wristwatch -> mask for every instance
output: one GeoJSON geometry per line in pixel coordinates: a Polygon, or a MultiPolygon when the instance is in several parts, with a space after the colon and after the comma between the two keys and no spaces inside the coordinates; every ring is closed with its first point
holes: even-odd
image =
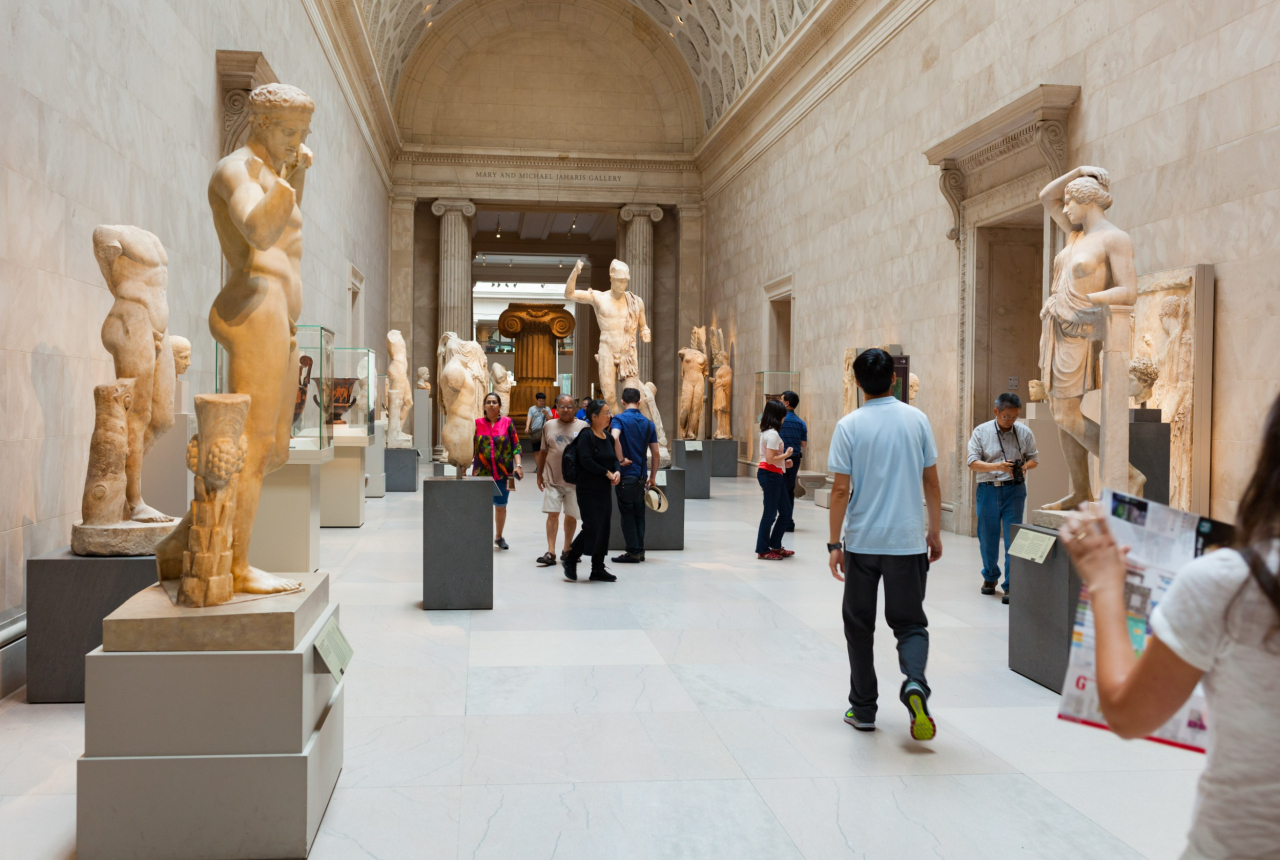
{"type": "Polygon", "coordinates": [[[826,545],[829,552],[842,550],[842,543],[837,542],[835,543],[829,543],[826,545]]]}

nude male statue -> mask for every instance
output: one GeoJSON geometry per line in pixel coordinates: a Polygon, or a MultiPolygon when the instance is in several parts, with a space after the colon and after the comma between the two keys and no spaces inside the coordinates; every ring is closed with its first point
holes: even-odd
{"type": "Polygon", "coordinates": [[[167,253],[157,236],[138,227],[101,225],[93,233],[95,257],[115,301],[102,326],[102,342],[113,357],[116,378],[134,380],[131,403],[127,416],[127,445],[125,495],[129,520],[146,523],[167,523],[175,520],[145,504],[141,495],[141,474],[143,459],[155,440],[174,425],[175,357],[168,332],[167,277],[167,253]]]}
{"type": "MultiPolygon", "coordinates": [[[[301,311],[302,216],[299,207],[313,154],[305,145],[314,108],[312,100],[298,88],[280,83],[257,87],[249,94],[250,132],[247,144],[220,160],[208,185],[208,198],[227,268],[227,280],[208,314],[211,334],[227,352],[229,392],[252,397],[244,427],[247,444],[234,517],[231,569],[235,592],[268,593],[296,590],[301,584],[249,566],[248,549],[265,475],[283,466],[288,460],[299,364],[295,327],[301,311]]],[[[190,520],[189,513],[173,534],[156,549],[162,579],[179,578],[190,520]]]]}
{"type": "Polygon", "coordinates": [[[576,290],[576,280],[583,267],[582,260],[578,261],[566,284],[564,296],[566,300],[593,305],[600,330],[599,347],[596,357],[599,369],[601,399],[605,400],[614,412],[620,412],[623,407],[619,399],[621,389],[631,387],[641,391],[641,412],[654,422],[661,450],[668,448],[667,440],[653,394],[639,378],[636,336],[648,344],[652,336],[646,322],[644,300],[629,291],[629,266],[616,258],[609,266],[610,291],[576,290]]]}
{"type": "MultiPolygon", "coordinates": [[[[1107,323],[1105,305],[1133,305],[1137,295],[1137,281],[1131,237],[1106,219],[1105,211],[1111,204],[1108,173],[1100,167],[1080,166],[1049,183],[1038,195],[1043,207],[1067,235],[1066,245],[1054,261],[1052,291],[1041,312],[1040,364],[1043,384],[1056,422],[1070,478],[1070,493],[1061,500],[1044,506],[1044,510],[1070,510],[1092,499],[1087,453],[1099,454],[1100,434],[1099,425],[1081,413],[1081,402],[1085,391],[1094,387],[1094,341],[1103,338],[1107,323]]],[[[1146,478],[1130,465],[1130,492],[1140,493],[1146,478]]]]}
{"type": "Polygon", "coordinates": [[[694,440],[701,438],[705,395],[705,382],[710,370],[710,362],[705,352],[706,344],[705,327],[693,327],[690,346],[678,351],[678,356],[681,360],[681,385],[678,408],[678,430],[681,439],[694,440]]]}

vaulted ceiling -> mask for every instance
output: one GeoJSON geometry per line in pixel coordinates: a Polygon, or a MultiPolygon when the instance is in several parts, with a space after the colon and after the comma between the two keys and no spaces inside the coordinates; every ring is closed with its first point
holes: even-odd
{"type": "MultiPolygon", "coordinates": [[[[625,0],[645,14],[672,39],[697,86],[705,132],[713,126],[819,0],[625,0]]],[[[360,11],[388,100],[395,105],[400,78],[416,48],[440,20],[460,8],[486,0],[359,0],[360,11]]]]}

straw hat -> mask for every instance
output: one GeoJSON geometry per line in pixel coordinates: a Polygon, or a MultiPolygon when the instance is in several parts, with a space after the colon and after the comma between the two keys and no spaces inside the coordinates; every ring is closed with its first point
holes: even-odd
{"type": "Polygon", "coordinates": [[[644,500],[648,508],[658,513],[663,513],[668,511],[669,503],[667,498],[661,489],[655,486],[646,490],[644,500]]]}

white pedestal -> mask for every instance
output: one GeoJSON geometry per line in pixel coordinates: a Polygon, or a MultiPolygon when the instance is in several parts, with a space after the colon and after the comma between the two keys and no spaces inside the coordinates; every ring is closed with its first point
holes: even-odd
{"type": "Polygon", "coordinates": [[[330,604],[294,649],[285,651],[92,652],[86,656],[85,752],[77,767],[77,857],[83,860],[249,860],[307,857],[342,767],[344,690],[316,657],[315,640],[327,621],[338,614],[338,604],[330,604]]]}
{"type": "Polygon", "coordinates": [[[334,439],[334,458],[321,466],[321,527],[359,527],[363,525],[365,514],[365,496],[366,452],[371,440],[367,434],[348,431],[342,432],[343,428],[335,428],[334,439]]]}
{"type": "Polygon", "coordinates": [[[815,505],[819,507],[829,509],[830,505],[831,488],[824,487],[814,491],[813,495],[815,505]]]}
{"type": "Polygon", "coordinates": [[[423,462],[429,462],[432,457],[432,428],[433,402],[429,391],[421,390],[415,390],[414,394],[413,415],[413,426],[412,430],[415,444],[419,452],[423,462]]]}
{"type": "Polygon", "coordinates": [[[374,435],[366,452],[366,473],[365,498],[381,498],[385,496],[386,488],[385,459],[385,442],[386,420],[380,419],[374,422],[374,435]]]}
{"type": "Polygon", "coordinates": [[[194,496],[194,475],[186,466],[186,452],[189,440],[197,430],[194,413],[180,412],[175,414],[174,426],[157,440],[147,453],[142,466],[142,491],[145,502],[157,510],[174,517],[184,517],[194,496]]]}
{"type": "Polygon", "coordinates": [[[321,467],[334,458],[334,448],[291,451],[290,460],[284,467],[266,476],[251,538],[249,557],[250,564],[268,572],[279,573],[317,570],[320,557],[321,491],[321,467]]]}

